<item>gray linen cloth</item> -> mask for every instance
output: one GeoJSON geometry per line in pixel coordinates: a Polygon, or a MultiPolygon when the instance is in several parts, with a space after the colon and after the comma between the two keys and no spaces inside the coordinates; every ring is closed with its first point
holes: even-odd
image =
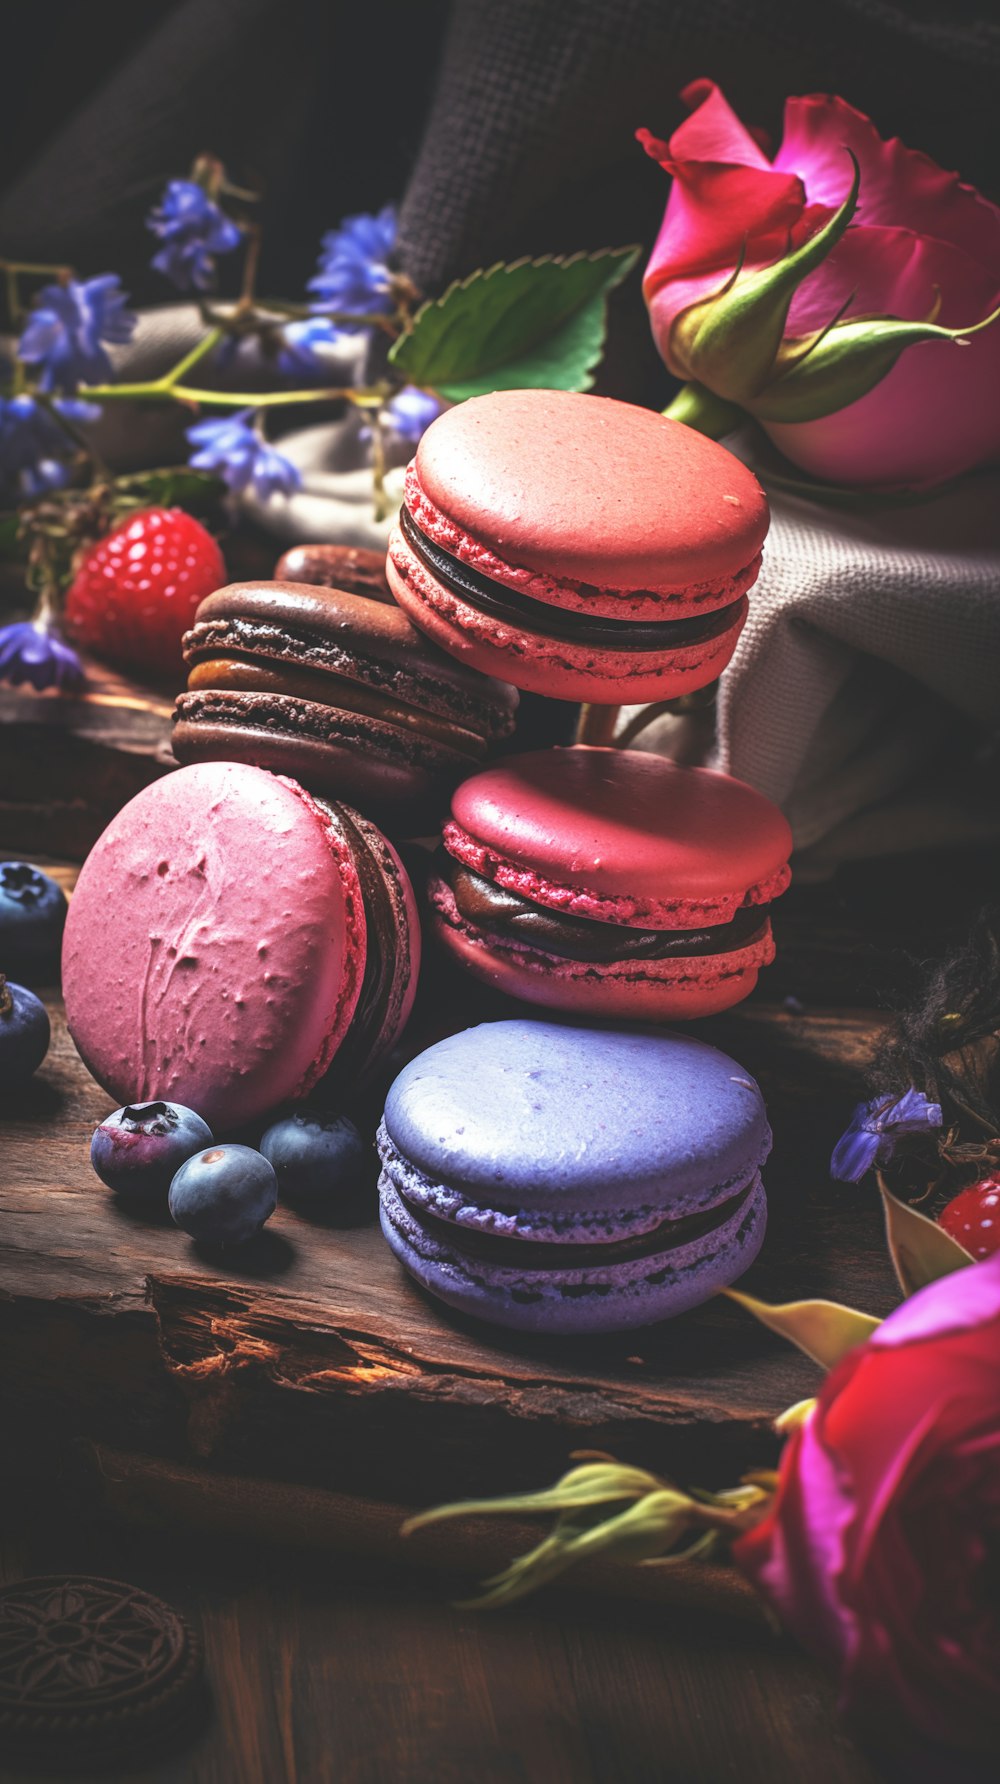
{"type": "MultiPolygon", "coordinates": [[[[760,577],[750,596],[750,617],[720,685],[715,715],[660,716],[635,738],[634,747],[717,766],[753,784],[781,805],[793,827],[800,871],[822,873],[841,860],[1000,836],[1000,782],[993,746],[1000,715],[1000,475],[988,472],[918,504],[849,509],[771,491],[772,519],[760,577]]],[[[618,736],[641,709],[628,707],[620,717],[618,736]]]]}

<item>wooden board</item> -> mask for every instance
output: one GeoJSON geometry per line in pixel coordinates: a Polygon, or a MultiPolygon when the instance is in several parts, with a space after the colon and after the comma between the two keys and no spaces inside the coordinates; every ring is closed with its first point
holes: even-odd
{"type": "MultiPolygon", "coordinates": [[[[166,1476],[193,1467],[398,1505],[538,1484],[560,1472],[576,1447],[597,1447],[692,1482],[721,1483],[775,1456],[772,1417],[816,1387],[817,1369],[722,1299],[659,1327],[598,1341],[542,1341],[501,1334],[454,1317],[414,1287],[399,1268],[374,1223],[337,1229],[281,1208],[261,1237],[222,1270],[163,1218],[122,1213],[89,1168],[89,1135],[109,1104],[75,1053],[53,996],[54,1045],[34,1084],[1,1109],[0,1306],[5,1430],[35,1455],[85,1437],[105,1451],[144,1457],[166,1476]]],[[[758,1075],[769,1104],[776,1145],[766,1176],[772,1213],[767,1243],[746,1284],[769,1299],[819,1293],[883,1313],[895,1300],[873,1196],[827,1179],[828,1152],[855,1100],[879,1020],[867,1011],[802,1013],[753,1001],[698,1027],[758,1075]]],[[[433,977],[407,1038],[407,1053],[466,1021],[505,1012],[461,982],[433,977]]],[[[379,1093],[356,1116],[373,1133],[379,1093]]]]}

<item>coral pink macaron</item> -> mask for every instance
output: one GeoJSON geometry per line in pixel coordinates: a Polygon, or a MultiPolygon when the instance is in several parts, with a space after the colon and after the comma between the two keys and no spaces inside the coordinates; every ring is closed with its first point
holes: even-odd
{"type": "Polygon", "coordinates": [[[312,797],[293,781],[246,764],[213,762],[181,768],[146,788],[119,812],[87,857],[71,901],[64,935],[63,980],[68,1028],[87,1067],[119,1104],[166,1099],[195,1109],[218,1133],[247,1122],[288,1100],[304,1098],[332,1070],[338,1083],[364,1075],[395,1042],[412,1005],[419,962],[419,924],[408,879],[391,845],[371,823],[342,803],[312,797]]]}
{"type": "Polygon", "coordinates": [[[576,746],[516,756],[460,785],[428,889],[434,924],[442,943],[478,978],[531,1003],[580,1014],[651,1021],[706,1016],[745,998],[775,954],[767,906],[788,886],[791,831],[778,808],[748,785],[714,771],[682,767],[643,752],[576,746]]]}
{"type": "Polygon", "coordinates": [[[424,434],[407,474],[404,506],[388,547],[387,578],[397,600],[417,625],[454,657],[519,688],[567,700],[607,703],[640,703],[678,696],[710,684],[728,663],[747,615],[747,592],[757,577],[769,516],[765,495],[751,472],[719,444],[650,410],[599,397],[547,390],[513,390],[473,399],[442,414],[424,434]]]}

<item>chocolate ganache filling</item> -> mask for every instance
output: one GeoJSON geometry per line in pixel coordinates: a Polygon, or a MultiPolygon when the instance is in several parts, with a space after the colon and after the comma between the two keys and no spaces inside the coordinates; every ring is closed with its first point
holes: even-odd
{"type": "Polygon", "coordinates": [[[764,932],[768,919],[768,906],[742,906],[730,922],[687,930],[648,930],[572,916],[546,908],[490,881],[459,862],[442,848],[434,858],[439,873],[451,888],[459,914],[479,929],[559,957],[595,963],[723,954],[745,946],[764,932]]]}
{"type": "Polygon", "coordinates": [[[594,1265],[608,1265],[662,1254],[678,1248],[725,1225],[748,1202],[756,1185],[756,1180],[731,1197],[705,1211],[672,1219],[668,1216],[649,1232],[627,1239],[590,1243],[524,1240],[472,1229],[443,1219],[422,1207],[419,1211],[419,1223],[460,1255],[514,1268],[525,1267],[535,1270],[563,1270],[594,1265]]]}
{"type": "Polygon", "coordinates": [[[319,798],[315,800],[350,849],[359,878],[366,922],[367,940],[362,983],[349,1029],[323,1081],[352,1082],[374,1061],[397,994],[395,956],[402,943],[397,928],[397,915],[383,869],[366,836],[360,816],[344,803],[319,798]]]}
{"type": "Polygon", "coordinates": [[[442,585],[479,611],[496,617],[517,628],[538,632],[547,637],[618,650],[668,649],[710,641],[728,630],[742,610],[744,597],[712,612],[694,617],[660,621],[624,620],[560,609],[511,589],[473,569],[432,541],[422,530],[404,504],[400,513],[400,529],[416,556],[442,585]]]}

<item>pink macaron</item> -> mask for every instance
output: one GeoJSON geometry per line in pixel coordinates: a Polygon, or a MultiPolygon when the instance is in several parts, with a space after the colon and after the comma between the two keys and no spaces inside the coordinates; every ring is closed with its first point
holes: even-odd
{"type": "Polygon", "coordinates": [[[652,411],[605,398],[530,388],[472,399],[442,414],[425,433],[407,473],[405,501],[389,543],[387,573],[390,588],[416,625],[454,657],[525,690],[567,700],[622,704],[673,698],[711,683],[728,663],[747,616],[747,592],[757,577],[769,517],[766,499],[752,472],[717,443],[652,411]]]}
{"type": "Polygon", "coordinates": [[[791,832],[781,812],[754,788],[714,771],[682,767],[643,752],[578,746],[516,756],[465,781],[456,792],[428,890],[434,925],[441,942],[478,978],[528,1002],[585,1015],[655,1021],[700,1017],[724,1010],[746,996],[775,953],[767,907],[788,885],[791,832]]]}
{"type": "Polygon", "coordinates": [[[71,901],[64,937],[63,982],[69,1030],[89,1070],[120,1104],[166,1099],[193,1108],[221,1133],[314,1090],[329,1071],[338,1084],[365,1075],[398,1038],[412,1005],[419,962],[419,924],[408,878],[390,844],[370,822],[342,803],[311,796],[292,780],[240,763],[212,762],[181,768],[149,786],[121,810],[90,851],[71,901]]]}

